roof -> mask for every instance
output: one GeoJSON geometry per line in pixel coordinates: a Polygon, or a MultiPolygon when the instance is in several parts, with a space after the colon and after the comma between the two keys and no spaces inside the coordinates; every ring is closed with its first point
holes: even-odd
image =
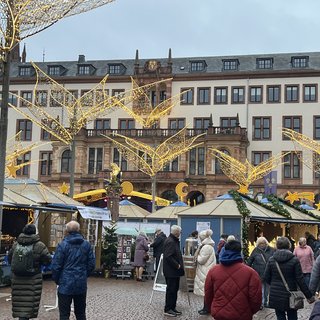
{"type": "Polygon", "coordinates": [[[149,213],[148,211],[142,208],[127,200],[123,200],[119,202],[119,218],[145,218],[149,213]]]}
{"type": "MultiPolygon", "coordinates": [[[[302,52],[298,53],[279,53],[257,54],[249,55],[215,56],[187,57],[171,58],[172,66],[172,74],[179,75],[206,73],[226,73],[251,72],[255,72],[259,73],[291,70],[299,72],[299,70],[316,70],[320,71],[320,52],[302,52]],[[308,63],[306,68],[292,68],[291,61],[292,57],[308,57],[308,63]],[[190,71],[190,61],[204,61],[206,66],[205,71],[195,72],[190,71]],[[257,69],[257,59],[263,59],[270,58],[273,60],[272,69],[257,69]],[[223,60],[237,60],[239,63],[237,70],[223,70],[223,60]]],[[[125,71],[118,76],[130,76],[134,75],[135,59],[116,59],[114,60],[90,60],[79,63],[78,60],[72,61],[61,61],[35,62],[43,71],[47,72],[48,66],[62,66],[64,71],[60,76],[67,77],[81,77],[78,73],[78,65],[92,65],[95,71],[92,75],[102,77],[109,73],[109,64],[123,65],[125,71]]],[[[11,77],[19,77],[19,67],[32,66],[28,63],[12,62],[11,77]]],[[[150,60],[157,60],[163,68],[168,65],[168,58],[153,58],[151,59],[139,59],[139,66],[142,67],[150,60]]],[[[85,77],[90,77],[90,75],[85,75],[85,77]]],[[[118,75],[112,75],[114,78],[118,75]]]]}
{"type": "Polygon", "coordinates": [[[155,212],[152,213],[146,218],[151,219],[164,219],[168,220],[173,219],[177,219],[178,217],[177,215],[178,213],[183,211],[189,209],[189,206],[183,202],[182,201],[178,201],[166,207],[164,207],[160,209],[155,212]]]}

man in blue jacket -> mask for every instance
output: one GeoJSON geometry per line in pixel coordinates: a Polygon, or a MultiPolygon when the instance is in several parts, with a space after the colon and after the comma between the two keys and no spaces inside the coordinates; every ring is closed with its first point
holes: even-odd
{"type": "Polygon", "coordinates": [[[74,220],[66,224],[66,232],[67,234],[61,243],[57,247],[52,263],[52,276],[58,287],[58,302],[59,306],[60,320],[69,320],[72,299],[74,303],[74,311],[77,320],[86,320],[86,304],[87,278],[93,270],[95,266],[95,258],[91,246],[88,241],[86,241],[80,233],[80,224],[74,220]]]}

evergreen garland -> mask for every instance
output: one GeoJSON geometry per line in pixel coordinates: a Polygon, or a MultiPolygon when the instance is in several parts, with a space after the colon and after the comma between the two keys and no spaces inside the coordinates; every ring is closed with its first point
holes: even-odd
{"type": "Polygon", "coordinates": [[[249,229],[249,223],[245,221],[250,218],[250,211],[247,207],[241,195],[237,192],[233,190],[230,190],[229,193],[232,197],[236,203],[237,205],[238,210],[242,217],[242,236],[243,256],[246,261],[249,256],[249,243],[248,239],[249,229]]]}

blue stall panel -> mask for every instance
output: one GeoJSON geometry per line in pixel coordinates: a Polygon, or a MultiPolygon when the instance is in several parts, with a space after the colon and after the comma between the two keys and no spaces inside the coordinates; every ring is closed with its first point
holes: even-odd
{"type": "Polygon", "coordinates": [[[241,218],[223,218],[223,233],[227,234],[228,235],[234,235],[237,240],[241,241],[241,218]]]}

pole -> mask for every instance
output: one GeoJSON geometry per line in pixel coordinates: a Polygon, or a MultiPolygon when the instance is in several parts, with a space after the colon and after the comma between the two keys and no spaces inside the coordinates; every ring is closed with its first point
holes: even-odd
{"type": "Polygon", "coordinates": [[[156,175],[152,176],[152,213],[156,211],[156,203],[155,199],[156,195],[156,175]]]}
{"type": "Polygon", "coordinates": [[[71,145],[71,155],[70,172],[70,186],[69,195],[72,199],[74,195],[74,188],[75,174],[75,170],[76,152],[76,146],[75,139],[74,136],[71,145]]]}
{"type": "MultiPolygon", "coordinates": [[[[0,202],[2,202],[4,197],[5,168],[6,160],[6,146],[7,142],[8,122],[8,105],[9,97],[10,75],[10,68],[11,52],[9,51],[4,54],[2,66],[3,66],[3,71],[2,94],[1,112],[0,123],[0,182],[0,202]]],[[[3,206],[4,205],[0,204],[0,251],[1,249],[2,223],[3,217],[3,206]]]]}
{"type": "Polygon", "coordinates": [[[95,250],[95,258],[96,256],[95,265],[95,269],[98,270],[100,269],[101,265],[101,251],[102,245],[101,247],[102,237],[102,221],[100,220],[98,220],[97,241],[97,244],[95,250]]]}

